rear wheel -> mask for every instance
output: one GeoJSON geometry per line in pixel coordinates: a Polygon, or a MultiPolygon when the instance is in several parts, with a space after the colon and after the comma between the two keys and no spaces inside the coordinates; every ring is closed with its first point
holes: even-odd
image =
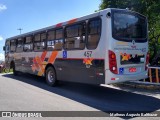
{"type": "Polygon", "coordinates": [[[46,71],[46,75],[45,78],[46,76],[46,81],[49,86],[55,86],[57,84],[56,75],[55,71],[53,67],[48,67],[46,71]]]}

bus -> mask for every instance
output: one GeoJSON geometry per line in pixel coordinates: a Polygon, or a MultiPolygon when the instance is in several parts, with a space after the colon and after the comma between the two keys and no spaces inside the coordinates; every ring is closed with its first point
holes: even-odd
{"type": "Polygon", "coordinates": [[[55,86],[58,80],[76,82],[99,85],[102,84],[109,84],[122,82],[129,81],[134,80],[132,81],[143,79],[148,77],[148,71],[147,67],[149,63],[148,44],[147,21],[146,17],[136,12],[125,9],[107,8],[107,9],[88,15],[78,18],[72,19],[68,21],[60,23],[44,28],[23,34],[19,35],[6,39],[4,48],[5,54],[5,60],[6,66],[13,69],[13,73],[15,76],[19,72],[27,73],[45,77],[47,83],[51,86],[55,86]]]}

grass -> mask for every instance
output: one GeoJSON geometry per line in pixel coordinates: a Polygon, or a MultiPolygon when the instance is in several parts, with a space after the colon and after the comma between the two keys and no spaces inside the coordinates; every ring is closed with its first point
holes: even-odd
{"type": "Polygon", "coordinates": [[[3,69],[1,73],[12,73],[13,71],[13,69],[3,69]]]}

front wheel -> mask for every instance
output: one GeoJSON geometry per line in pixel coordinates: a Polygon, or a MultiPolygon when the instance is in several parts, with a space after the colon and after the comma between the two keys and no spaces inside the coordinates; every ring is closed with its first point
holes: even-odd
{"type": "Polygon", "coordinates": [[[45,78],[46,76],[46,81],[49,86],[55,86],[57,82],[56,79],[56,75],[55,71],[53,67],[48,67],[46,71],[46,75],[45,78]]]}

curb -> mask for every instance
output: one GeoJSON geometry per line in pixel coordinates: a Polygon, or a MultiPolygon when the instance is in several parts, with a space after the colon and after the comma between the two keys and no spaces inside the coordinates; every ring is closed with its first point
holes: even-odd
{"type": "Polygon", "coordinates": [[[153,83],[147,82],[135,81],[133,82],[126,82],[122,83],[114,84],[114,86],[121,87],[127,87],[138,88],[152,90],[160,90],[160,83],[153,83]]]}

